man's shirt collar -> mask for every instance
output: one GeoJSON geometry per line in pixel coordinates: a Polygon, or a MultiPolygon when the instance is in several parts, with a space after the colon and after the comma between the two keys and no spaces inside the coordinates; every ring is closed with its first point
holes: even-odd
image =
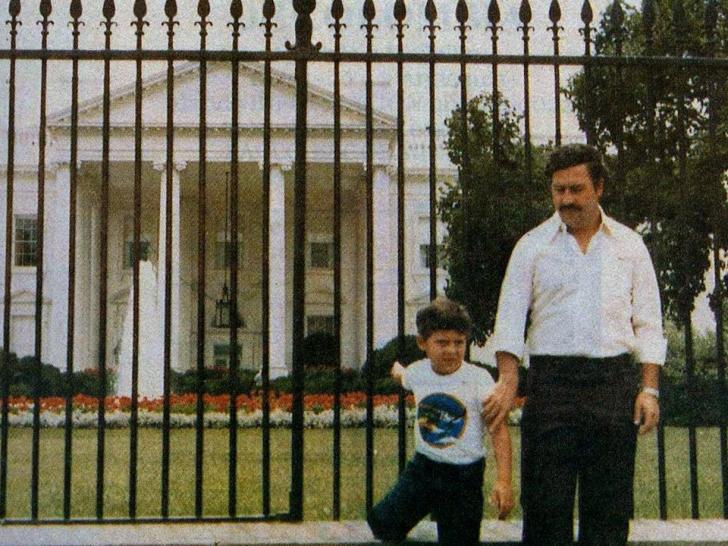
{"type": "MultiPolygon", "coordinates": [[[[552,216],[549,221],[551,225],[549,231],[550,235],[549,240],[553,240],[559,233],[567,233],[567,226],[562,220],[557,210],[552,216]]],[[[601,220],[597,233],[601,231],[610,236],[615,236],[616,234],[614,226],[616,222],[606,214],[599,204],[599,208],[601,220]]]]}

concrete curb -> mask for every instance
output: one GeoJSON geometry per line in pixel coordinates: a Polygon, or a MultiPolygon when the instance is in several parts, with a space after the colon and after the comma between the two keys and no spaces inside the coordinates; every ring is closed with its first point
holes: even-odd
{"type": "MultiPolygon", "coordinates": [[[[40,525],[20,524],[0,525],[0,545],[7,546],[57,546],[186,545],[289,545],[304,544],[309,546],[342,544],[359,545],[371,545],[382,544],[373,539],[365,521],[344,521],[340,522],[313,522],[293,523],[281,522],[229,523],[225,522],[109,524],[46,524],[40,525]]],[[[728,544],[728,520],[674,520],[670,521],[638,520],[633,522],[630,543],[641,546],[668,544],[685,546],[728,544]]],[[[520,540],[521,522],[484,520],[481,529],[482,544],[518,544],[520,540]]],[[[407,544],[431,544],[436,541],[436,528],[434,522],[422,521],[410,534],[407,544]]]]}

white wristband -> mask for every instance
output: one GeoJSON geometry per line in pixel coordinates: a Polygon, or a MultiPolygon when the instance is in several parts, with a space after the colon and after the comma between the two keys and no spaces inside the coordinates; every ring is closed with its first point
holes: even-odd
{"type": "Polygon", "coordinates": [[[655,398],[659,399],[659,390],[655,388],[651,387],[643,387],[641,391],[641,392],[649,394],[655,397],[655,398]]]}

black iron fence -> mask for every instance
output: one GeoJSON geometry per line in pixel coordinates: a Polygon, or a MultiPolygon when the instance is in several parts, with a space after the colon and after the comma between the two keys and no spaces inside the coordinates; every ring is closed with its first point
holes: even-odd
{"type": "MultiPolygon", "coordinates": [[[[542,99],[550,96],[554,133],[547,138],[559,145],[564,138],[562,69],[583,70],[586,79],[607,68],[619,79],[633,72],[702,80],[706,93],[699,97],[685,92],[677,101],[677,167],[684,180],[688,166],[688,139],[700,137],[716,161],[712,173],[719,179],[727,171],[724,158],[726,49],[726,2],[674,0],[670,16],[660,20],[655,11],[668,3],[645,0],[636,12],[616,1],[608,5],[609,20],[617,37],[611,50],[598,40],[600,28],[588,0],[579,6],[581,54],[561,55],[562,15],[558,0],[532,11],[529,1],[520,2],[517,32],[522,49],[505,53],[499,50],[502,29],[499,2],[492,0],[485,11],[486,24],[471,28],[467,2],[426,2],[416,21],[403,0],[392,1],[393,30],[376,25],[381,16],[372,0],[317,6],[314,0],[294,0],[295,33],[284,49],[274,49],[276,3],[272,0],[247,4],[232,0],[227,18],[211,29],[210,2],[198,1],[195,13],[181,14],[174,0],[164,2],[167,48],[144,49],[145,30],[149,29],[146,1],[136,0],[131,13],[117,13],[114,0],[105,0],[100,13],[72,0],[67,13],[55,12],[50,0],[42,0],[37,11],[27,3],[9,1],[8,34],[0,58],[7,71],[7,154],[3,329],[3,355],[11,354],[14,258],[18,250],[14,211],[16,171],[16,88],[28,66],[39,67],[37,125],[37,238],[34,242],[34,376],[29,474],[29,517],[9,521],[50,521],[39,508],[41,492],[41,369],[43,340],[49,323],[44,322],[45,232],[49,70],[59,63],[71,63],[68,158],[70,185],[66,257],[68,261],[66,382],[62,469],[51,480],[62,477],[63,520],[114,520],[105,514],[109,457],[105,400],[109,369],[109,250],[112,171],[112,72],[119,63],[134,63],[131,176],[133,180],[132,369],[128,439],[128,520],[214,519],[204,511],[206,436],[203,374],[206,366],[206,326],[210,318],[205,302],[210,254],[205,242],[210,216],[207,197],[218,190],[208,187],[208,64],[229,63],[228,170],[230,174],[229,336],[229,347],[237,348],[239,332],[241,210],[241,107],[250,97],[239,89],[242,63],[262,63],[262,148],[260,260],[260,387],[262,394],[260,508],[250,513],[241,512],[238,437],[239,352],[231,349],[229,371],[227,514],[216,519],[301,519],[304,515],[304,339],[306,331],[307,203],[309,116],[310,65],[330,67],[333,109],[331,183],[333,210],[333,334],[337,355],[341,352],[343,325],[343,189],[342,64],[364,67],[364,162],[361,181],[365,204],[364,317],[366,362],[372,362],[375,345],[375,150],[374,67],[384,65],[396,67],[393,170],[396,174],[397,300],[388,302],[396,315],[397,335],[402,341],[406,333],[407,264],[406,169],[407,132],[406,93],[422,93],[429,105],[426,116],[427,166],[424,176],[429,188],[428,292],[432,298],[438,291],[437,211],[438,171],[438,139],[445,138],[437,111],[438,67],[456,67],[461,100],[455,106],[467,150],[468,101],[490,84],[492,153],[496,162],[501,150],[498,98],[504,94],[499,68],[520,69],[524,163],[528,177],[538,176],[534,151],[540,144],[532,135],[533,114],[531,80],[534,67],[553,71],[553,88],[535,93],[542,99]],[[198,375],[194,408],[194,509],[180,516],[171,493],[171,389],[173,357],[174,171],[167,167],[164,182],[164,221],[163,310],[163,415],[161,425],[161,503],[157,517],[137,515],[137,492],[145,471],[139,467],[140,392],[140,284],[140,263],[143,252],[144,110],[144,63],[166,62],[164,163],[171,167],[177,159],[175,113],[175,62],[198,63],[196,262],[196,337],[194,360],[198,375]],[[295,65],[295,130],[293,156],[293,219],[291,376],[293,385],[288,509],[278,512],[271,509],[271,406],[270,241],[273,71],[276,63],[295,65]],[[79,68],[85,63],[101,63],[101,148],[97,195],[100,206],[96,243],[98,311],[93,320],[101,391],[97,394],[95,513],[76,515],[72,495],[79,467],[74,461],[73,381],[76,368],[74,348],[78,344],[77,227],[87,211],[79,209],[77,192],[82,174],[78,143],[86,126],[79,120],[79,68]],[[686,10],[699,10],[703,50],[678,49],[668,56],[655,48],[656,22],[669,20],[680,30],[686,10]],[[459,50],[438,52],[438,37],[452,29],[440,28],[438,8],[454,12],[459,50]],[[313,17],[328,8],[331,48],[313,42],[313,17]],[[84,21],[103,24],[103,48],[80,48],[84,21]],[[180,21],[195,22],[200,44],[192,49],[176,48],[180,21]],[[115,26],[132,23],[137,47],[126,49],[114,48],[115,26]],[[410,89],[405,72],[414,65],[428,67],[427,88],[410,89]],[[702,134],[686,116],[689,105],[702,103],[709,119],[702,134]],[[264,47],[240,48],[241,33],[254,33],[260,21],[264,47]],[[429,48],[422,51],[406,51],[406,37],[424,31],[429,48]],[[40,47],[18,48],[20,32],[32,34],[38,21],[40,47]],[[396,51],[375,50],[376,37],[392,32],[396,38],[396,51]],[[48,46],[51,33],[71,32],[71,48],[48,46]],[[228,33],[229,47],[208,49],[208,39],[211,33],[228,33]],[[352,46],[342,47],[345,23],[362,17],[361,29],[347,29],[352,46]],[[552,52],[533,54],[533,37],[552,42],[552,52]],[[534,29],[534,15],[548,31],[546,39],[534,29]],[[641,38],[639,43],[624,43],[629,31],[641,38]]],[[[2,360],[2,426],[0,440],[0,517],[8,518],[8,490],[21,486],[9,478],[10,394],[9,358],[2,360]]],[[[340,518],[342,498],[342,361],[337,358],[332,441],[332,519],[340,518]]],[[[370,365],[366,374],[364,503],[367,510],[375,500],[374,374],[370,365]]],[[[629,151],[629,128],[618,120],[611,142],[599,141],[599,113],[585,107],[579,120],[586,140],[606,145],[622,163],[629,151]]],[[[715,379],[723,401],[727,400],[721,268],[715,267],[714,306],[716,323],[715,379]]],[[[653,85],[647,86],[652,111],[646,117],[650,155],[644,161],[662,165],[656,142],[668,128],[660,125],[653,85]]],[[[689,474],[692,517],[700,517],[696,425],[689,424],[689,474]]],[[[689,305],[682,305],[678,312],[685,335],[685,374],[688,394],[693,392],[695,367],[689,305]]],[[[659,517],[668,518],[665,431],[661,426],[657,436],[659,517]]],[[[723,407],[719,441],[723,515],[728,518],[728,460],[725,411],[723,407]]],[[[405,464],[407,442],[404,395],[399,393],[398,468],[405,464]]],[[[469,160],[467,152],[457,166],[463,196],[468,196],[469,160]]],[[[711,253],[717,265],[727,246],[714,226],[711,253]]]]}

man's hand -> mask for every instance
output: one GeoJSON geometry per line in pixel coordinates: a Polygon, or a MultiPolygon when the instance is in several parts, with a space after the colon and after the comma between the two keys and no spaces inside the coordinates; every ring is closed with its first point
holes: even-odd
{"type": "Polygon", "coordinates": [[[513,407],[517,389],[517,382],[507,381],[499,381],[496,384],[491,393],[485,401],[483,406],[484,414],[489,431],[492,432],[506,419],[510,411],[513,407]]]}
{"type": "Polygon", "coordinates": [[[499,372],[499,378],[493,390],[484,403],[483,410],[484,416],[490,432],[495,431],[498,427],[506,418],[513,406],[516,395],[518,383],[518,360],[513,354],[502,352],[498,352],[496,356],[499,372]]]}
{"type": "Polygon", "coordinates": [[[658,399],[653,395],[642,391],[636,398],[634,410],[634,424],[639,426],[639,434],[645,434],[651,431],[659,423],[660,411],[658,399]]]}
{"type": "Polygon", "coordinates": [[[503,520],[508,516],[514,506],[514,500],[513,491],[510,483],[507,483],[496,481],[493,487],[491,495],[489,500],[491,505],[495,507],[498,515],[498,519],[503,520]]]}

